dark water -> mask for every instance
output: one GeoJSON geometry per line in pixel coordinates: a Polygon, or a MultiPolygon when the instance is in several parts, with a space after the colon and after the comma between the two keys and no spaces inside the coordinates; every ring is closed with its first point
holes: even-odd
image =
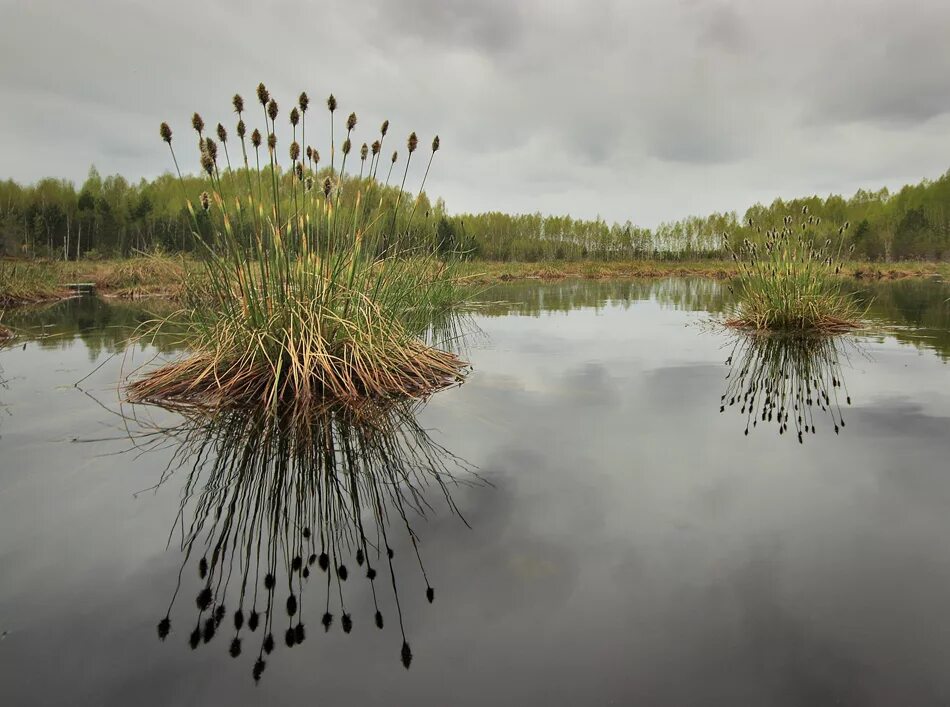
{"type": "Polygon", "coordinates": [[[810,347],[742,343],[701,324],[728,305],[729,293],[715,281],[515,283],[486,292],[466,353],[475,370],[464,386],[435,395],[426,406],[385,411],[367,422],[328,412],[302,440],[245,417],[194,423],[158,410],[121,408],[115,382],[159,352],[173,354],[174,336],[125,352],[123,341],[147,315],[137,308],[77,300],[37,312],[8,313],[4,323],[46,336],[0,353],[0,692],[3,704],[368,704],[933,705],[950,703],[950,368],[950,287],[924,281],[862,286],[879,329],[863,337],[810,347]]]}

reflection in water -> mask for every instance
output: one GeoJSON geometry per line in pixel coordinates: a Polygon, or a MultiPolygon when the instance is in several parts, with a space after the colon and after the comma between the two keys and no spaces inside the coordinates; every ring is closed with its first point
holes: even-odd
{"type": "Polygon", "coordinates": [[[432,510],[428,492],[436,491],[457,515],[449,487],[478,480],[473,471],[430,438],[415,419],[419,403],[403,403],[356,412],[329,406],[307,421],[290,423],[254,413],[229,411],[211,420],[193,420],[173,430],[160,430],[147,438],[147,445],[175,444],[175,455],[160,483],[164,483],[175,468],[189,468],[176,524],[184,557],[173,598],[157,630],[162,641],[172,632],[171,617],[187,569],[192,566],[202,580],[188,639],[192,649],[211,642],[218,633],[227,633],[229,654],[236,658],[245,651],[245,642],[254,641],[253,677],[259,680],[280,632],[288,649],[306,641],[304,590],[312,580],[321,586],[318,614],[326,632],[336,622],[348,634],[356,619],[347,611],[344,587],[360,580],[368,582],[376,611],[372,621],[381,629],[385,626],[377,592],[391,591],[401,635],[401,661],[407,669],[413,658],[403,625],[392,539],[396,531],[409,537],[430,603],[435,593],[426,574],[412,521],[432,510]]]}
{"type": "Polygon", "coordinates": [[[745,435],[760,422],[777,424],[780,435],[788,432],[790,422],[799,442],[803,443],[806,433],[816,434],[816,418],[829,417],[836,435],[846,426],[840,406],[852,404],[841,373],[841,358],[847,359],[846,346],[855,344],[850,338],[838,336],[785,336],[746,334],[737,335],[726,364],[730,367],[726,391],[721,398],[720,413],[728,407],[736,408],[745,419],[745,435]]]}

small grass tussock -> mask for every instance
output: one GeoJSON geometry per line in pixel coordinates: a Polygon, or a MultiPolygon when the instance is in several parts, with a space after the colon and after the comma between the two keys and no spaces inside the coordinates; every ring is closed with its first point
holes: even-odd
{"type": "Polygon", "coordinates": [[[51,264],[40,261],[16,261],[0,259],[0,306],[4,307],[43,301],[63,297],[63,290],[60,281],[58,268],[51,264]]]}
{"type": "MultiPolygon", "coordinates": [[[[405,142],[406,155],[399,188],[388,186],[399,156],[393,151],[384,184],[376,180],[389,123],[383,122],[370,160],[369,149],[352,152],[357,118],[352,112],[345,122],[345,140],[338,145],[333,126],[337,103],[332,95],[327,102],[330,132],[329,165],[321,168],[320,151],[306,144],[309,99],[303,93],[290,115],[289,165],[282,169],[277,134],[278,104],[261,83],[256,91],[265,130],[249,132],[245,119],[251,119],[241,96],[234,96],[237,145],[230,141],[228,131],[219,123],[216,140],[204,132],[204,122],[197,112],[192,119],[208,189],[199,195],[185,195],[202,255],[203,273],[186,286],[188,356],[148,372],[128,386],[129,400],[208,407],[263,405],[271,410],[290,402],[298,411],[328,400],[351,401],[392,396],[423,396],[461,380],[467,367],[455,354],[431,346],[422,339],[434,317],[449,310],[462,292],[449,267],[439,262],[433,249],[418,247],[418,233],[430,227],[427,213],[418,208],[439,139],[433,139],[417,197],[405,194],[410,163],[420,144],[415,132],[405,142]],[[346,170],[358,158],[359,174],[346,170]]],[[[181,176],[169,126],[163,122],[160,131],[181,176]]]]}
{"type": "Polygon", "coordinates": [[[739,270],[732,284],[738,300],[738,311],[726,323],[731,327],[765,331],[840,332],[857,328],[861,314],[851,299],[842,292],[840,275],[844,236],[848,223],[838,228],[836,235],[824,237],[820,218],[811,217],[804,206],[799,220],[787,214],[779,226],[764,228],[749,221],[758,237],[734,245],[723,235],[724,240],[739,270]]]}

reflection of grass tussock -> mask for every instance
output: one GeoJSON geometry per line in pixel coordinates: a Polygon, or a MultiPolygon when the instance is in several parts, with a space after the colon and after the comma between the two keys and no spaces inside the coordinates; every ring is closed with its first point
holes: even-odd
{"type": "MultiPolygon", "coordinates": [[[[204,122],[196,113],[191,122],[198,135],[202,168],[207,176],[208,191],[188,201],[197,239],[203,248],[205,277],[189,299],[187,337],[194,354],[143,375],[128,387],[130,399],[138,401],[171,401],[208,408],[224,404],[277,406],[292,400],[302,408],[329,399],[351,401],[397,395],[422,396],[461,379],[465,366],[455,355],[428,346],[418,338],[429,317],[451,305],[459,295],[453,279],[430,251],[411,250],[405,245],[422,192],[414,200],[403,195],[409,164],[419,142],[414,132],[409,137],[401,185],[396,193],[376,183],[375,174],[389,122],[384,123],[368,166],[369,148],[360,150],[359,178],[345,173],[358,118],[350,113],[338,170],[332,125],[337,101],[328,99],[331,126],[330,167],[319,172],[319,151],[296,142],[304,140],[309,100],[304,93],[289,115],[294,139],[289,148],[290,170],[282,175],[277,151],[277,104],[262,84],[257,92],[264,118],[264,132],[247,133],[243,98],[234,96],[240,153],[245,167],[232,169],[227,130],[219,123],[216,140],[204,134],[204,122]]],[[[172,148],[172,130],[163,122],[159,135],[172,148]]],[[[433,139],[426,175],[440,143],[433,139]]],[[[398,159],[394,152],[388,174],[398,159]]]]}
{"type": "Polygon", "coordinates": [[[200,583],[189,641],[193,650],[221,633],[229,632],[228,651],[236,659],[256,633],[253,677],[260,679],[282,629],[286,648],[293,648],[308,639],[306,608],[327,632],[336,623],[348,634],[361,619],[349,613],[344,589],[363,579],[371,592],[375,613],[369,620],[382,630],[387,603],[395,612],[401,636],[400,659],[407,669],[413,657],[403,625],[403,608],[398,591],[394,528],[401,528],[413,547],[407,561],[419,566],[428,603],[436,596],[422,563],[419,537],[412,523],[432,510],[427,490],[435,490],[455,513],[450,487],[465,481],[458,472],[470,473],[462,462],[433,441],[416,421],[416,404],[403,403],[391,406],[364,405],[357,409],[335,405],[309,410],[309,415],[274,416],[262,411],[226,411],[210,418],[197,416],[176,429],[160,430],[148,439],[153,447],[171,441],[177,450],[161,483],[177,468],[189,468],[176,527],[181,529],[181,547],[185,557],[171,606],[157,628],[162,641],[172,630],[171,616],[186,567],[195,566],[200,583]],[[303,601],[311,579],[323,587],[321,602],[303,601]],[[391,587],[392,601],[384,601],[386,588],[391,587]]]}
{"type": "Polygon", "coordinates": [[[763,331],[840,332],[855,328],[860,315],[852,300],[842,292],[839,274],[844,231],[848,228],[848,223],[838,229],[836,242],[821,235],[821,220],[808,215],[806,206],[798,222],[789,214],[779,227],[763,229],[750,222],[760,236],[759,240],[746,240],[731,250],[739,271],[734,283],[739,304],[735,316],[726,321],[729,326],[763,331]]]}
{"type": "Polygon", "coordinates": [[[726,363],[730,368],[726,392],[722,395],[720,413],[728,407],[737,407],[745,419],[745,435],[760,422],[777,424],[779,435],[788,432],[790,423],[801,444],[808,433],[816,434],[816,418],[823,416],[830,418],[836,435],[846,425],[840,408],[843,401],[850,406],[851,400],[842,376],[841,361],[847,340],[834,336],[796,336],[765,334],[739,334],[726,363]]]}

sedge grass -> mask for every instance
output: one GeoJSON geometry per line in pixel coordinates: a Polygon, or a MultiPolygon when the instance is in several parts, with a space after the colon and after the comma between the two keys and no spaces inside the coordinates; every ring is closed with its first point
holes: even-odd
{"type": "Polygon", "coordinates": [[[840,275],[842,250],[847,223],[839,228],[835,237],[823,237],[820,218],[811,217],[804,206],[799,221],[787,214],[780,225],[764,229],[751,222],[756,238],[747,238],[735,247],[723,236],[724,241],[739,269],[733,282],[739,308],[726,324],[733,327],[762,331],[806,332],[843,332],[857,327],[860,314],[852,300],[842,292],[840,275]]]}
{"type": "MultiPolygon", "coordinates": [[[[331,168],[319,170],[319,151],[309,146],[303,151],[296,138],[305,136],[308,99],[291,113],[292,140],[288,150],[290,168],[282,172],[277,133],[278,104],[262,84],[256,90],[262,109],[264,131],[254,130],[248,143],[243,99],[234,97],[241,162],[233,166],[227,146],[228,132],[219,124],[218,141],[204,135],[204,122],[196,113],[191,122],[198,135],[201,165],[207,177],[207,191],[186,197],[205,269],[200,285],[193,283],[188,294],[187,339],[192,354],[151,371],[128,385],[129,399],[137,402],[180,403],[209,408],[233,405],[262,405],[269,409],[291,402],[298,410],[330,400],[357,402],[370,397],[423,396],[462,379],[466,366],[457,356],[424,343],[419,337],[434,315],[452,306],[460,291],[447,267],[437,260],[433,250],[407,246],[409,230],[419,227],[412,217],[399,219],[404,194],[379,185],[373,177],[349,177],[346,170],[357,120],[355,113],[348,118],[338,167],[331,126],[331,168]]],[[[179,170],[170,128],[163,123],[160,132],[179,170]]],[[[414,132],[407,143],[411,155],[418,142],[414,132]]],[[[336,99],[327,102],[332,122],[336,99]]],[[[432,143],[432,156],[439,148],[438,138],[432,143]]]]}

